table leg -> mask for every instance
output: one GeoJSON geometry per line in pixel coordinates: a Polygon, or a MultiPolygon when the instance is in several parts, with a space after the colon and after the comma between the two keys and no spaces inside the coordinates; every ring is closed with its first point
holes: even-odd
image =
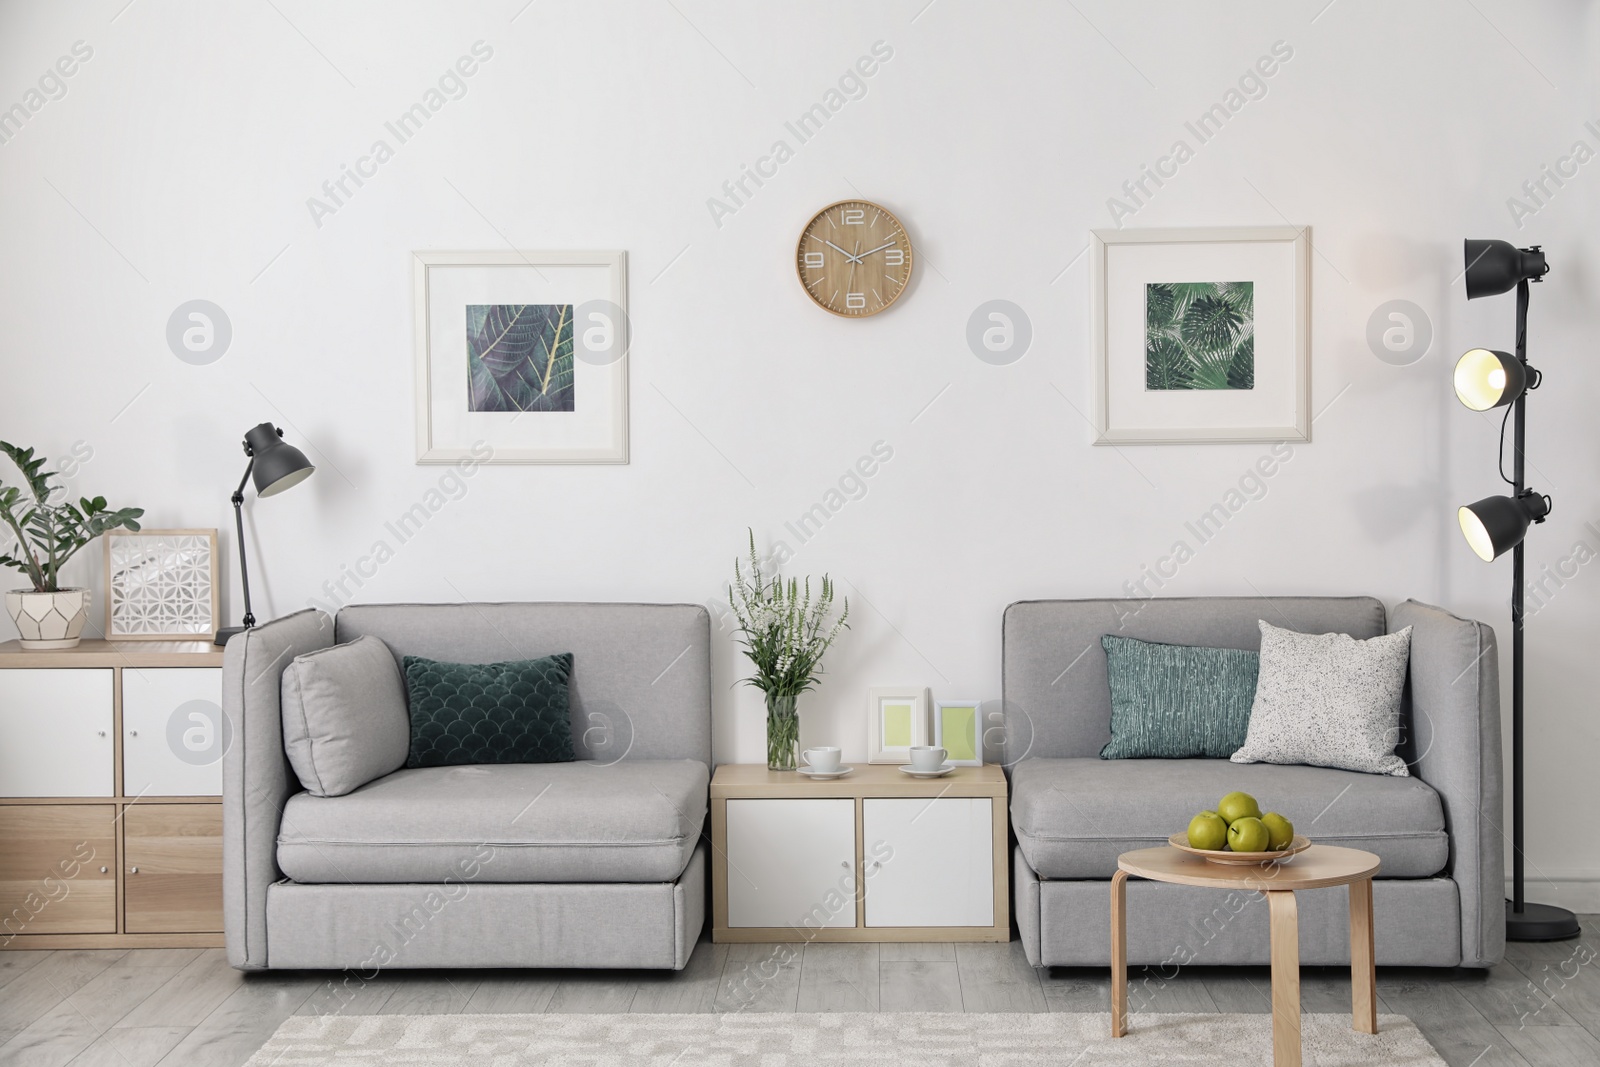
{"type": "Polygon", "coordinates": [[[1355,1030],[1370,1034],[1377,1034],[1375,978],[1375,958],[1372,901],[1372,880],[1368,878],[1348,884],[1349,897],[1353,1026],[1355,1030]]]}
{"type": "Polygon", "coordinates": [[[1119,870],[1113,875],[1111,886],[1111,993],[1112,1037],[1119,1038],[1127,1034],[1127,988],[1125,884],[1128,876],[1126,872],[1119,870]]]}
{"type": "Polygon", "coordinates": [[[1297,905],[1293,891],[1267,891],[1270,915],[1272,1014],[1274,1061],[1275,1067],[1301,1067],[1300,983],[1298,937],[1297,905]]]}

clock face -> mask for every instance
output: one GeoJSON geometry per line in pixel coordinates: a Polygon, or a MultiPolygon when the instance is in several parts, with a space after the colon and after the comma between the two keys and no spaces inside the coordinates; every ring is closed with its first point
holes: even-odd
{"type": "Polygon", "coordinates": [[[902,294],[912,275],[913,251],[905,229],[894,215],[877,205],[860,199],[834,203],[817,214],[805,227],[798,242],[796,265],[801,284],[812,300],[826,310],[844,317],[866,317],[887,309],[902,294]]]}

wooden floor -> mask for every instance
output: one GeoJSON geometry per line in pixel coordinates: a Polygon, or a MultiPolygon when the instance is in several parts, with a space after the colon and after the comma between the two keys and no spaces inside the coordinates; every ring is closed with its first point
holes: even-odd
{"type": "MultiPolygon", "coordinates": [[[[1109,983],[1106,969],[1035,970],[1027,965],[1019,944],[728,946],[705,942],[684,972],[485,971],[387,972],[366,983],[348,976],[299,972],[244,975],[228,967],[220,950],[176,950],[0,952],[0,1064],[112,1067],[230,1067],[244,1062],[285,1018],[295,1014],[794,1011],[1109,1012],[1109,983]]],[[[1511,946],[1507,960],[1488,973],[1379,968],[1380,1011],[1409,1015],[1454,1067],[1593,1067],[1600,1062],[1600,938],[1588,933],[1598,916],[1586,916],[1584,940],[1557,944],[1511,946]]],[[[1139,1012],[1269,1012],[1269,975],[1265,968],[1192,968],[1164,982],[1153,972],[1130,971],[1132,1026],[1137,1030],[1139,1012]]],[[[1307,1012],[1347,1012],[1350,1008],[1348,974],[1335,969],[1305,968],[1302,1001],[1307,1012]]]]}

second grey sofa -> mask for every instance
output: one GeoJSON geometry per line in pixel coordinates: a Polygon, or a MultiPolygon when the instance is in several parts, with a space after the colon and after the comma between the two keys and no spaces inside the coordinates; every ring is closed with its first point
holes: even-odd
{"type": "MultiPolygon", "coordinates": [[[[1006,765],[1011,768],[1015,911],[1027,955],[1032,964],[1102,966],[1109,962],[1109,882],[1121,852],[1159,845],[1229,791],[1244,790],[1290,818],[1312,841],[1363,849],[1378,854],[1383,868],[1373,884],[1378,964],[1488,968],[1504,951],[1501,759],[1496,648],[1491,628],[1415,601],[1402,602],[1387,617],[1382,602],[1371,598],[1304,597],[1035,601],[1011,604],[1002,625],[1006,765]],[[1360,639],[1414,627],[1398,749],[1412,777],[1391,777],[1316,767],[1236,764],[1224,759],[1100,760],[1098,753],[1110,736],[1110,699],[1102,634],[1117,634],[1154,642],[1257,650],[1260,620],[1306,633],[1343,632],[1360,639]]],[[[1134,880],[1127,885],[1129,963],[1146,965],[1263,964],[1270,961],[1266,903],[1258,896],[1134,880]]],[[[1300,892],[1300,953],[1305,964],[1346,964],[1349,960],[1346,890],[1335,888],[1300,892]]]]}
{"type": "Polygon", "coordinates": [[[702,840],[712,756],[708,612],[698,605],[532,603],[352,606],[331,617],[307,610],[247,631],[228,642],[224,666],[224,705],[235,736],[224,760],[224,904],[228,959],[238,969],[349,969],[360,975],[386,967],[624,967],[682,969],[704,926],[706,853],[702,840]],[[575,762],[400,769],[340,797],[315,796],[303,791],[284,751],[279,680],[293,657],[365,635],[380,637],[395,656],[478,663],[574,653],[570,690],[575,762]]]}

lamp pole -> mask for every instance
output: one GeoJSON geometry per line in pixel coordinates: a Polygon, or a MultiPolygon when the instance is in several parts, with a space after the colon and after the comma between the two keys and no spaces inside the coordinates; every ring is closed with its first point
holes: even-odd
{"type": "MultiPolygon", "coordinates": [[[[1525,875],[1524,842],[1523,738],[1524,724],[1524,538],[1513,549],[1512,642],[1512,765],[1513,915],[1519,918],[1525,915],[1524,879],[1525,875]]],[[[1525,388],[1514,402],[1514,432],[1513,496],[1519,500],[1524,490],[1525,405],[1527,393],[1525,388]]],[[[1524,279],[1518,282],[1515,343],[1515,357],[1527,368],[1526,330],[1530,283],[1524,279]]]]}

